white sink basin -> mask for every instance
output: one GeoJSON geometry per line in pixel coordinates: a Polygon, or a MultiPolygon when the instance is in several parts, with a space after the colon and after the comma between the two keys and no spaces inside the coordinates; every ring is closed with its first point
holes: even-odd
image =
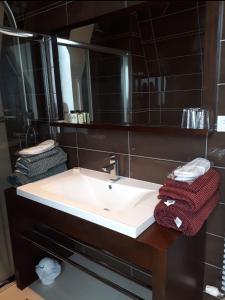
{"type": "Polygon", "coordinates": [[[17,194],[25,197],[29,199],[54,208],[108,228],[129,236],[135,238],[139,235],[149,226],[155,221],[153,215],[155,207],[159,200],[157,198],[158,190],[162,185],[122,177],[116,182],[110,182],[108,174],[103,173],[86,169],[75,168],[59,174],[33,183],[27,184],[17,188],[17,194]]]}

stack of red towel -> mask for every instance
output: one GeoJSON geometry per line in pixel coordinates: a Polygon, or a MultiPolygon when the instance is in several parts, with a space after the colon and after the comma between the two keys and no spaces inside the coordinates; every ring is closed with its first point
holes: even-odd
{"type": "Polygon", "coordinates": [[[158,196],[161,200],[155,209],[154,215],[157,222],[162,225],[171,228],[182,231],[185,235],[192,236],[198,232],[207,218],[219,201],[219,194],[218,190],[220,178],[219,173],[212,168],[203,175],[199,177],[192,183],[181,182],[171,179],[167,179],[164,185],[160,188],[158,196]]]}

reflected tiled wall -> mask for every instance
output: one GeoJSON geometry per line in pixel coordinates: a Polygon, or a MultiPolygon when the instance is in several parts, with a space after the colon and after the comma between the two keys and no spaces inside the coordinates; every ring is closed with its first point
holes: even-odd
{"type": "Polygon", "coordinates": [[[140,123],[157,125],[161,124],[166,125],[180,125],[183,107],[198,107],[202,106],[202,80],[205,25],[205,2],[192,1],[188,2],[182,2],[171,1],[167,2],[159,1],[158,4],[149,2],[148,6],[138,9],[125,15],[120,15],[97,22],[92,37],[92,43],[109,47],[122,49],[130,52],[132,57],[133,99],[132,115],[134,123],[140,123]]]}
{"type": "MultiPolygon", "coordinates": [[[[207,137],[184,135],[160,134],[106,130],[77,129],[67,128],[59,130],[57,138],[61,145],[69,155],[69,167],[78,166],[100,170],[103,165],[107,163],[109,154],[116,153],[120,161],[120,173],[125,176],[162,183],[170,171],[181,164],[198,156],[207,157],[214,163],[216,168],[221,174],[221,202],[210,217],[207,223],[207,238],[205,263],[205,283],[220,287],[223,244],[225,226],[225,133],[214,133],[207,137]]],[[[120,37],[121,46],[129,44],[132,49],[134,61],[133,92],[135,108],[140,109],[148,107],[150,97],[152,106],[157,108],[158,102],[162,95],[169,99],[167,104],[182,107],[179,101],[185,103],[187,97],[200,105],[202,100],[202,41],[204,33],[203,17],[205,6],[205,1],[171,1],[172,5],[167,7],[167,16],[162,16],[167,2],[163,1],[161,5],[150,10],[153,18],[149,18],[149,11],[144,9],[141,15],[132,15],[131,19],[138,21],[129,23],[133,26],[131,39],[126,35],[120,37]],[[162,70],[167,76],[167,84],[163,86],[158,84],[162,70]],[[173,18],[178,18],[181,24],[178,28],[173,26],[173,18]],[[183,12],[175,13],[182,8],[186,11],[185,17],[183,12]],[[179,40],[179,48],[174,46],[176,40],[179,40]],[[144,39],[144,43],[140,41],[140,31],[144,39]],[[149,69],[152,73],[149,80],[149,75],[149,69]],[[151,31],[154,27],[154,37],[151,31]],[[194,47],[185,47],[190,44],[194,47]],[[155,48],[149,47],[153,44],[155,48]]],[[[69,1],[58,1],[58,6],[44,9],[43,7],[33,13],[25,14],[24,22],[19,14],[20,22],[24,24],[26,29],[48,32],[73,23],[85,16],[83,12],[78,16],[79,4],[83,10],[86,1],[69,1]]],[[[218,44],[221,48],[221,66],[217,84],[218,96],[217,114],[224,114],[225,84],[225,75],[224,71],[225,61],[225,33],[225,22],[218,44]]],[[[166,120],[167,116],[156,110],[151,112],[151,120],[166,120]]],[[[171,120],[175,119],[178,123],[179,117],[170,109],[171,120]]],[[[114,1],[115,5],[124,5],[124,1],[114,1]]],[[[126,30],[127,23],[118,27],[126,30]]],[[[113,1],[110,1],[110,9],[113,10],[113,1]]],[[[205,299],[214,299],[207,295],[205,299]]],[[[50,0],[48,5],[53,5],[50,0]]],[[[90,12],[86,14],[90,17],[90,12]]]]}

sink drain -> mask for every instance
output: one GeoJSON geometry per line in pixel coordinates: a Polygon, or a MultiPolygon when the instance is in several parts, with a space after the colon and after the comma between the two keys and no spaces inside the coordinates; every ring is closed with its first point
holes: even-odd
{"type": "Polygon", "coordinates": [[[111,210],[107,208],[105,208],[102,210],[109,211],[111,210]]]}

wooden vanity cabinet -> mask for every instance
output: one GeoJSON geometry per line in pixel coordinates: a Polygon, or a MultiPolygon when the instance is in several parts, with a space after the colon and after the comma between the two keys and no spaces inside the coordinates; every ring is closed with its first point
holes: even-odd
{"type": "MultiPolygon", "coordinates": [[[[23,237],[29,235],[33,228],[37,227],[46,226],[64,234],[81,243],[90,246],[103,252],[127,262],[132,266],[147,270],[152,276],[150,284],[152,288],[153,296],[153,300],[202,300],[204,264],[205,234],[203,228],[194,238],[188,238],[176,231],[165,228],[155,223],[146,230],[136,239],[132,238],[79,218],[38,203],[17,195],[15,188],[11,188],[6,191],[6,198],[10,230],[15,269],[17,285],[21,289],[25,288],[37,279],[34,268],[37,263],[46,253],[43,249],[38,247],[38,240],[36,246],[23,237]]],[[[64,256],[69,258],[70,252],[65,250],[64,256]]]]}

